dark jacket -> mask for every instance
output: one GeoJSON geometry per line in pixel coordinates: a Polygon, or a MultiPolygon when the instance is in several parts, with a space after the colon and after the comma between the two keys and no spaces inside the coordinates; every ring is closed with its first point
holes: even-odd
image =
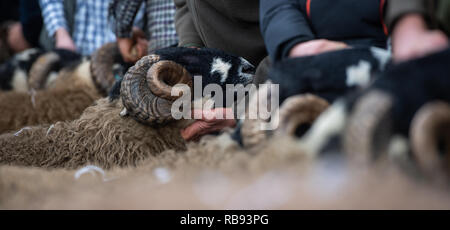
{"type": "Polygon", "coordinates": [[[0,24],[7,21],[18,21],[19,19],[20,14],[19,13],[19,8],[20,4],[19,1],[15,0],[1,0],[0,3],[0,24]]]}
{"type": "Polygon", "coordinates": [[[177,8],[175,22],[180,41],[180,46],[202,46],[219,49],[234,55],[241,56],[247,59],[254,65],[258,65],[261,60],[267,56],[264,42],[259,29],[259,0],[174,0],[177,8]]]}
{"type": "Polygon", "coordinates": [[[422,14],[427,21],[430,28],[435,29],[439,28],[450,34],[450,1],[446,0],[390,0],[386,16],[386,23],[388,23],[390,29],[393,29],[397,20],[406,14],[413,13],[417,13],[422,14]]]}
{"type": "Polygon", "coordinates": [[[38,0],[20,0],[20,21],[22,25],[23,30],[23,34],[26,40],[30,43],[32,47],[39,47],[40,45],[39,43],[40,35],[43,25],[43,20],[41,15],[41,11],[38,0]]]}
{"type": "Polygon", "coordinates": [[[129,38],[132,34],[132,28],[135,22],[135,20],[142,4],[144,4],[145,12],[143,20],[146,28],[145,29],[149,43],[149,52],[152,52],[158,49],[174,46],[178,43],[178,38],[175,29],[174,21],[175,7],[173,0],[112,0],[109,9],[109,18],[113,25],[115,33],[118,38],[129,38]]]}
{"type": "Polygon", "coordinates": [[[344,42],[350,45],[374,46],[382,48],[386,47],[387,32],[383,20],[385,4],[385,0],[275,0],[261,0],[260,12],[262,33],[269,53],[273,61],[277,61],[287,57],[291,48],[297,44],[303,42],[316,39],[325,39],[344,42]]]}

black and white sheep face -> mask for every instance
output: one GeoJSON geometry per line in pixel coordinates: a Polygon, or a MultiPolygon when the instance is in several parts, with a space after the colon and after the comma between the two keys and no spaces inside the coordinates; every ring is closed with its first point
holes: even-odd
{"type": "Polygon", "coordinates": [[[236,85],[237,84],[242,84],[246,85],[252,81],[255,73],[255,67],[246,60],[244,58],[231,55],[219,50],[207,48],[199,49],[182,48],[178,47],[179,48],[169,48],[156,51],[155,53],[161,56],[161,60],[171,60],[185,67],[192,76],[202,76],[203,87],[209,84],[218,84],[224,88],[228,84],[236,85]]]}
{"type": "Polygon", "coordinates": [[[65,67],[74,66],[82,59],[80,55],[70,51],[58,49],[46,53],[42,50],[34,48],[21,52],[0,66],[0,90],[12,90],[22,92],[26,92],[30,89],[29,84],[30,72],[35,73],[36,70],[34,66],[40,65],[40,69],[46,70],[43,72],[36,75],[43,74],[47,80],[46,86],[56,79],[60,70],[65,67]],[[39,58],[46,55],[44,54],[53,54],[53,59],[45,60],[49,58],[39,58]]]}
{"type": "Polygon", "coordinates": [[[210,73],[215,82],[221,85],[228,84],[243,84],[245,85],[249,83],[253,80],[254,72],[255,67],[248,62],[248,61],[243,58],[239,58],[239,60],[224,61],[221,57],[217,57],[212,60],[211,66],[211,71],[210,73]]]}
{"type": "Polygon", "coordinates": [[[13,90],[25,92],[28,90],[27,83],[28,78],[28,74],[33,64],[37,59],[43,52],[38,49],[30,49],[20,53],[16,55],[6,62],[0,65],[0,90],[13,90]]]}
{"type": "Polygon", "coordinates": [[[229,105],[235,101],[230,96],[229,86],[241,85],[246,85],[253,80],[252,74],[255,69],[248,62],[239,57],[227,54],[222,51],[207,48],[199,49],[173,47],[155,51],[155,53],[144,57],[140,60],[127,72],[121,84],[120,94],[126,111],[120,115],[130,115],[139,122],[150,125],[163,124],[175,119],[172,107],[177,106],[180,101],[184,104],[192,102],[207,102],[206,108],[211,108],[213,103],[215,107],[223,107],[223,105],[229,105]],[[186,83],[192,91],[182,94],[187,97],[174,96],[173,91],[177,84],[186,83]]]}

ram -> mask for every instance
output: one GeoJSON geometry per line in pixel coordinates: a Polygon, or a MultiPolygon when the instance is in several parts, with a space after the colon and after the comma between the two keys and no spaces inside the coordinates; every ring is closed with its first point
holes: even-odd
{"type": "Polygon", "coordinates": [[[168,149],[185,149],[185,141],[181,138],[180,130],[190,124],[193,120],[185,120],[173,121],[170,111],[174,98],[168,100],[171,87],[182,82],[192,85],[193,76],[202,76],[206,83],[216,83],[223,86],[227,84],[247,84],[253,80],[254,67],[242,58],[232,56],[216,50],[208,49],[169,48],[157,51],[155,54],[144,57],[128,70],[121,83],[120,88],[113,90],[114,94],[109,97],[97,101],[94,106],[87,108],[78,120],[67,122],[58,122],[53,125],[39,126],[0,136],[0,164],[43,167],[48,168],[74,168],[91,163],[107,168],[118,166],[134,165],[144,159],[168,149]],[[223,71],[215,71],[220,67],[217,63],[230,67],[223,71]]]}
{"type": "Polygon", "coordinates": [[[20,92],[14,91],[4,92],[0,94],[0,111],[2,111],[0,118],[0,133],[19,129],[28,126],[43,124],[50,124],[59,121],[73,120],[79,117],[84,110],[96,100],[107,95],[107,91],[112,87],[116,79],[123,75],[126,69],[126,64],[121,61],[120,55],[117,47],[114,43],[110,43],[99,49],[93,56],[91,60],[72,59],[62,52],[51,52],[41,55],[32,66],[27,85],[27,92],[20,92]]]}
{"type": "MultiPolygon", "coordinates": [[[[389,63],[390,55],[389,51],[374,47],[369,48],[356,48],[324,53],[319,55],[284,60],[274,64],[270,71],[268,84],[277,84],[279,88],[279,99],[282,104],[279,111],[280,117],[271,117],[272,120],[280,119],[280,127],[273,131],[263,131],[259,128],[264,121],[256,119],[243,122],[241,128],[237,130],[235,137],[245,147],[251,147],[257,145],[273,135],[280,134],[300,138],[306,133],[317,118],[327,109],[329,104],[348,94],[370,85],[377,74],[384,70],[389,63]]],[[[250,110],[258,108],[258,98],[270,97],[271,91],[269,86],[260,90],[251,101],[250,110]]],[[[314,138],[306,147],[313,148],[321,145],[321,139],[314,138]]],[[[327,124],[326,130],[335,128],[334,124],[327,124]]]]}
{"type": "Polygon", "coordinates": [[[363,162],[372,162],[386,156],[396,137],[401,137],[406,144],[404,155],[409,161],[418,166],[418,170],[430,175],[435,179],[437,174],[443,175],[448,173],[449,164],[447,160],[450,153],[450,115],[448,105],[450,101],[450,95],[448,88],[450,81],[446,76],[450,72],[450,68],[446,64],[450,57],[450,50],[446,50],[423,58],[399,64],[389,69],[379,78],[375,81],[373,85],[352,100],[348,100],[348,107],[351,112],[346,127],[344,147],[349,155],[363,162]]]}
{"type": "Polygon", "coordinates": [[[366,88],[353,92],[348,95],[338,99],[316,119],[313,125],[298,140],[300,149],[309,155],[316,156],[331,153],[337,153],[346,155],[350,161],[360,164],[369,164],[389,159],[412,176],[425,175],[431,180],[448,181],[448,162],[445,158],[449,156],[450,131],[449,126],[450,115],[449,110],[450,95],[447,89],[450,84],[449,79],[443,75],[450,71],[445,64],[450,57],[450,49],[430,56],[390,66],[384,72],[373,78],[373,82],[366,88]]]}

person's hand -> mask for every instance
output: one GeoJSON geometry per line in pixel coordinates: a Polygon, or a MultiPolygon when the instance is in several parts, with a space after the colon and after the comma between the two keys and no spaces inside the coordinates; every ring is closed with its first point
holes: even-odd
{"type": "Polygon", "coordinates": [[[127,62],[132,63],[130,62],[135,62],[138,60],[136,56],[138,55],[132,55],[133,40],[130,38],[118,38],[117,41],[119,48],[121,54],[125,62],[127,62]]]}
{"type": "Polygon", "coordinates": [[[139,38],[135,40],[131,38],[118,38],[117,40],[120,52],[125,62],[132,63],[134,63],[147,54],[148,46],[148,41],[144,39],[139,38]]]}
{"type": "Polygon", "coordinates": [[[423,18],[420,14],[411,14],[405,16],[397,22],[393,32],[393,54],[395,62],[400,62],[425,56],[432,53],[445,49],[449,46],[448,38],[442,31],[436,30],[428,30],[425,22],[423,18]]]}
{"type": "Polygon", "coordinates": [[[228,127],[236,127],[236,119],[225,119],[228,117],[226,116],[233,117],[233,112],[231,108],[216,108],[218,109],[206,110],[193,110],[193,114],[194,118],[197,117],[201,117],[201,119],[197,121],[183,130],[181,130],[181,136],[187,141],[197,140],[201,137],[205,135],[220,131],[228,127]]]}
{"type": "Polygon", "coordinates": [[[9,27],[8,33],[8,37],[7,39],[8,45],[14,53],[18,53],[30,48],[31,48],[31,46],[25,38],[23,34],[22,26],[20,22],[16,22],[9,27]]]}
{"type": "Polygon", "coordinates": [[[68,33],[66,29],[62,28],[61,28],[57,30],[55,34],[55,38],[56,42],[55,47],[59,49],[64,49],[76,52],[76,46],[69,33],[68,33]]]}
{"type": "Polygon", "coordinates": [[[135,27],[133,27],[132,39],[134,43],[134,48],[133,46],[131,50],[133,56],[137,57],[137,59],[139,59],[146,55],[147,55],[148,50],[148,46],[149,42],[146,38],[146,35],[144,31],[139,28],[135,27]]]}
{"type": "Polygon", "coordinates": [[[141,30],[137,28],[133,28],[133,34],[131,38],[119,38],[117,39],[120,52],[125,62],[134,63],[147,54],[148,48],[148,41],[145,37],[145,33],[141,30]]]}
{"type": "Polygon", "coordinates": [[[342,49],[349,48],[349,47],[346,43],[340,42],[332,41],[324,39],[316,39],[318,40],[313,40],[297,44],[290,51],[289,56],[290,58],[308,56],[315,55],[326,52],[334,51],[342,49]]]}

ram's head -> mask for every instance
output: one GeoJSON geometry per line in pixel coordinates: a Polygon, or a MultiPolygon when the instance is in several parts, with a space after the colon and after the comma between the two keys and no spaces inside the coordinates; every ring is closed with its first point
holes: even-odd
{"type": "Polygon", "coordinates": [[[68,50],[62,49],[56,49],[49,52],[44,53],[38,57],[36,61],[32,65],[29,73],[28,84],[30,90],[41,90],[47,88],[49,84],[53,82],[57,78],[59,71],[66,67],[72,66],[76,66],[82,59],[80,55],[74,52],[68,50]]]}

